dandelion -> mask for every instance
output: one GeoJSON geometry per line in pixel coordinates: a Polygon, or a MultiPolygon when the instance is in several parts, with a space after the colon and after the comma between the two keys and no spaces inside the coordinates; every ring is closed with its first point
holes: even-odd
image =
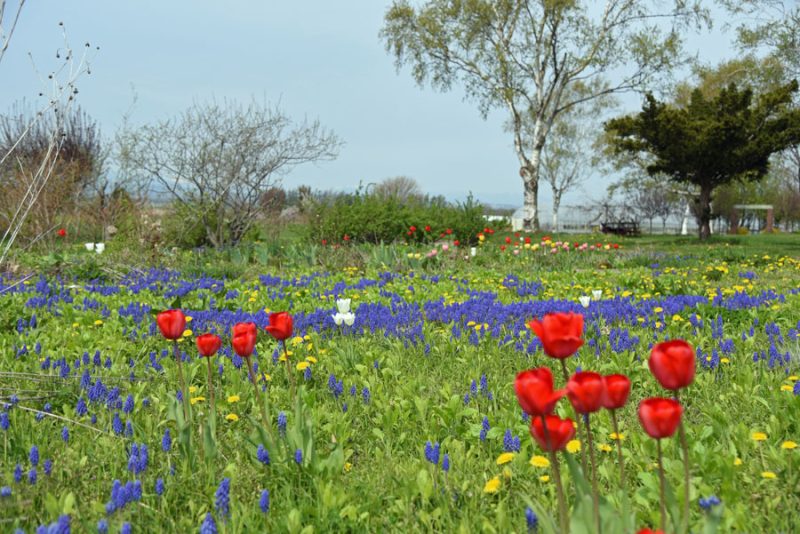
{"type": "Polygon", "coordinates": [[[785,450],[792,450],[798,447],[798,445],[796,442],[792,441],[788,440],[790,441],[785,441],[781,443],[781,448],[785,450]]]}
{"type": "Polygon", "coordinates": [[[492,494],[496,493],[499,489],[501,482],[499,477],[495,477],[486,482],[482,492],[492,494]]]}
{"type": "Polygon", "coordinates": [[[569,453],[574,454],[578,453],[581,449],[581,443],[578,439],[573,439],[568,442],[566,446],[566,449],[569,453]]]}
{"type": "Polygon", "coordinates": [[[510,462],[514,459],[515,455],[514,453],[510,452],[505,452],[498,456],[496,460],[496,464],[499,465],[503,465],[510,462]]]}
{"type": "Polygon", "coordinates": [[[239,419],[238,415],[234,413],[230,413],[224,418],[228,421],[233,422],[237,422],[239,419]]]}
{"type": "Polygon", "coordinates": [[[259,507],[263,513],[268,513],[270,506],[270,495],[268,489],[262,490],[259,502],[259,507]]]}
{"type": "Polygon", "coordinates": [[[774,472],[770,471],[763,471],[761,474],[762,478],[767,479],[773,479],[777,478],[777,476],[774,472]]]}
{"type": "Polygon", "coordinates": [[[550,461],[546,457],[539,455],[534,455],[530,460],[530,465],[534,467],[541,468],[548,468],[550,465],[550,461]]]}
{"type": "Polygon", "coordinates": [[[227,397],[227,402],[230,404],[236,403],[240,401],[240,396],[238,395],[231,395],[227,397]]]}
{"type": "Polygon", "coordinates": [[[742,458],[735,458],[733,464],[735,466],[741,466],[743,463],[744,462],[740,459],[742,458]]]}
{"type": "Polygon", "coordinates": [[[759,442],[764,441],[767,439],[767,435],[765,433],[761,432],[752,432],[751,437],[754,441],[759,442]]]}
{"type": "Polygon", "coordinates": [[[539,481],[542,482],[550,482],[550,475],[543,475],[539,477],[539,481]]]}

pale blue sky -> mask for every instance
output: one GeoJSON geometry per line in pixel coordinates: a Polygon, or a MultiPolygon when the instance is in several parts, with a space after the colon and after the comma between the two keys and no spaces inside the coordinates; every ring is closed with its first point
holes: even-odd
{"type": "MultiPolygon", "coordinates": [[[[27,55],[30,51],[40,70],[47,71],[55,65],[54,51],[62,43],[58,22],[64,20],[71,44],[78,50],[86,40],[102,48],[92,62],[92,75],[80,80],[79,104],[99,122],[105,135],[111,135],[132,103],[134,92],[139,96],[131,118],[135,124],[173,116],[194,100],[263,98],[277,103],[294,118],[317,118],[334,131],[346,142],[337,161],[299,168],[286,178],[285,186],[291,188],[305,183],[319,189],[346,189],[399,174],[416,178],[427,192],[462,198],[469,190],[486,202],[520,204],[522,187],[510,137],[502,128],[503,116],[499,111],[484,121],[473,103],[464,101],[460,88],[444,94],[416,86],[407,69],[398,74],[378,35],[389,0],[331,0],[210,2],[204,0],[70,1],[42,0],[27,2],[9,51],[0,66],[0,109],[5,110],[17,99],[35,97],[41,87],[27,55]]],[[[710,61],[729,56],[729,38],[716,31],[712,36],[692,37],[692,46],[710,61]]],[[[564,202],[575,203],[602,195],[609,180],[596,179],[582,191],[569,196],[564,202]]],[[[625,97],[622,109],[637,109],[640,97],[625,97]]],[[[551,196],[543,183],[539,201],[547,210],[551,196]]]]}

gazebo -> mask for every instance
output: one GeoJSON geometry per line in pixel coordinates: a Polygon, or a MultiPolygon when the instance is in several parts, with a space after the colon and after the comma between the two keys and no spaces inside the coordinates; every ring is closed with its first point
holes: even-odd
{"type": "Polygon", "coordinates": [[[759,211],[766,211],[766,220],[764,230],[766,232],[772,232],[774,228],[774,210],[773,205],[767,204],[737,204],[733,206],[734,210],[731,216],[730,225],[730,233],[734,234],[738,233],[740,222],[740,216],[742,217],[746,216],[748,212],[759,211]]]}

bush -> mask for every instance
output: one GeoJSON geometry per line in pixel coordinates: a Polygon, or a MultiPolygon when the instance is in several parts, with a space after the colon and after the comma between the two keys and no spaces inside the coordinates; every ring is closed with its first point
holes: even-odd
{"type": "Polygon", "coordinates": [[[312,242],[332,244],[345,242],[388,243],[403,240],[410,242],[434,242],[441,239],[456,240],[465,245],[477,243],[477,234],[486,226],[482,206],[470,196],[464,203],[450,204],[441,197],[408,198],[402,203],[397,197],[369,194],[360,189],[353,194],[343,194],[315,200],[310,209],[307,236],[312,242]]]}

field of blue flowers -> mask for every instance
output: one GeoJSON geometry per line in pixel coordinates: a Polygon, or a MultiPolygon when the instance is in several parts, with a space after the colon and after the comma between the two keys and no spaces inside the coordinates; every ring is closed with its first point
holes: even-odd
{"type": "MultiPolygon", "coordinates": [[[[5,532],[343,532],[347,531],[554,532],[558,513],[549,460],[530,437],[528,419],[516,400],[513,384],[518,371],[555,365],[526,323],[549,312],[573,312],[585,315],[584,346],[566,362],[568,368],[627,374],[633,384],[630,405],[618,411],[619,433],[605,413],[592,419],[603,506],[629,512],[635,530],[659,524],[659,480],[655,470],[656,444],[640,428],[635,407],[642,398],[660,394],[645,362],[654,343],[682,337],[696,348],[697,377],[681,394],[691,462],[691,531],[796,532],[800,529],[800,345],[800,260],[753,251],[731,261],[712,251],[680,256],[645,250],[599,250],[572,263],[567,249],[554,264],[546,243],[516,256],[480,250],[491,261],[466,258],[444,266],[411,264],[405,269],[348,268],[337,272],[273,272],[237,278],[217,278],[152,267],[102,281],[29,275],[0,279],[0,531],[5,532]],[[231,349],[231,328],[239,322],[255,322],[259,333],[252,360],[263,403],[259,408],[245,361],[231,349]],[[183,311],[189,321],[177,346],[188,391],[181,391],[172,345],[160,334],[155,314],[172,307],[183,311]],[[264,331],[273,312],[289,311],[295,324],[285,349],[264,331]],[[195,338],[206,331],[220,335],[223,348],[208,362],[198,354],[195,338]],[[338,316],[337,300],[350,299],[351,317],[338,316]],[[625,462],[624,483],[619,481],[618,442],[625,462]],[[627,262],[616,267],[604,258],[624,254],[627,262]],[[182,401],[188,397],[191,421],[183,414],[182,401]],[[209,367],[215,395],[213,405],[208,379],[209,367]]],[[[670,513],[677,516],[684,484],[679,444],[663,441],[670,513]]],[[[574,473],[565,464],[563,472],[568,501],[579,499],[569,482],[574,473]]],[[[578,458],[587,446],[575,438],[565,454],[578,458]]],[[[579,520],[571,532],[589,532],[579,520]]],[[[563,402],[557,413],[572,414],[563,402]]]]}

